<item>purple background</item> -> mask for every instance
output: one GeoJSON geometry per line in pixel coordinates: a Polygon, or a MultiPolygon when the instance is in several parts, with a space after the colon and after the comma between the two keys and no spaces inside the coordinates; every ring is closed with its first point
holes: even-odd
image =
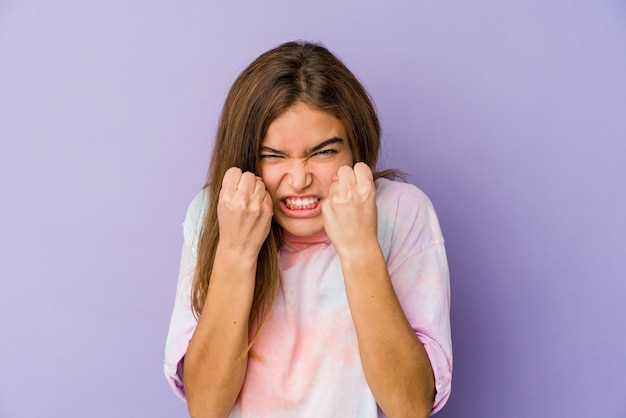
{"type": "Polygon", "coordinates": [[[82,417],[185,417],[186,407],[171,392],[162,374],[163,346],[173,303],[182,235],[181,225],[188,203],[203,183],[217,119],[226,91],[240,70],[258,54],[284,41],[298,38],[325,42],[361,78],[375,99],[385,132],[384,165],[401,168],[434,200],[447,241],[452,279],[455,366],[452,398],[438,417],[522,418],[533,417],[626,417],[626,320],[626,4],[622,1],[403,1],[249,2],[115,0],[103,2],[1,0],[0,5],[0,355],[0,418],[82,417]]]}

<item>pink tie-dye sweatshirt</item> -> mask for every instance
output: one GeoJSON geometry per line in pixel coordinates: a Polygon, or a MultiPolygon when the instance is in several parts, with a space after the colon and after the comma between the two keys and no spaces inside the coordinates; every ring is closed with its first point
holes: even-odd
{"type": "MultiPolygon", "coordinates": [[[[377,418],[384,417],[367,384],[361,364],[355,331],[346,297],[339,257],[327,236],[323,233],[303,238],[286,234],[279,255],[281,273],[279,289],[269,317],[254,346],[254,350],[259,359],[250,359],[243,387],[229,416],[246,418],[341,417],[377,418]]],[[[450,303],[448,270],[443,239],[435,212],[428,198],[415,186],[379,178],[376,182],[376,194],[378,210],[378,235],[393,285],[405,314],[427,352],[435,375],[437,393],[432,413],[442,408],[449,396],[451,387],[452,357],[449,316],[450,303]]],[[[198,237],[206,207],[206,192],[201,192],[191,203],[184,224],[184,243],[176,297],[165,352],[165,374],[175,392],[184,399],[185,395],[181,373],[184,356],[197,323],[190,309],[190,288],[196,261],[198,237]]]]}

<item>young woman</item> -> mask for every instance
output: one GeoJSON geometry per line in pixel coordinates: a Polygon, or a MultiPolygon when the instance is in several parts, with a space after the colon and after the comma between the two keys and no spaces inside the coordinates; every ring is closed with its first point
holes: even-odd
{"type": "Polygon", "coordinates": [[[176,299],[166,346],[165,373],[176,393],[187,401],[191,417],[425,417],[444,406],[450,392],[452,359],[449,319],[449,278],[443,238],[431,202],[415,186],[386,179],[394,172],[375,172],[380,140],[379,122],[368,94],[352,73],[326,47],[291,41],[263,54],[244,70],[230,90],[223,109],[205,189],[191,202],[184,224],[184,244],[176,299]]]}

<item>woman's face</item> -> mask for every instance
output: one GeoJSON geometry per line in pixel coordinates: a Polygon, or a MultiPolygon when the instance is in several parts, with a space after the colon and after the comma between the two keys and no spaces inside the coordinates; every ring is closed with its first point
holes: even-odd
{"type": "Polygon", "coordinates": [[[344,165],[353,166],[353,158],[343,124],[331,114],[312,108],[305,104],[298,102],[276,118],[269,126],[265,137],[262,141],[260,152],[260,173],[273,202],[274,220],[292,235],[305,236],[314,234],[323,230],[322,202],[327,197],[331,183],[339,168],[344,165]]]}

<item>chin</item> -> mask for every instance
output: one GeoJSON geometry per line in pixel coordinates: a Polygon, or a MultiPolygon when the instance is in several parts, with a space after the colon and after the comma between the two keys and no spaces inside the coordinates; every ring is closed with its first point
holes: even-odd
{"type": "Polygon", "coordinates": [[[316,221],[312,221],[296,220],[291,219],[285,222],[278,222],[282,229],[292,235],[297,236],[303,237],[312,235],[316,234],[320,232],[324,229],[323,222],[316,221]]]}

